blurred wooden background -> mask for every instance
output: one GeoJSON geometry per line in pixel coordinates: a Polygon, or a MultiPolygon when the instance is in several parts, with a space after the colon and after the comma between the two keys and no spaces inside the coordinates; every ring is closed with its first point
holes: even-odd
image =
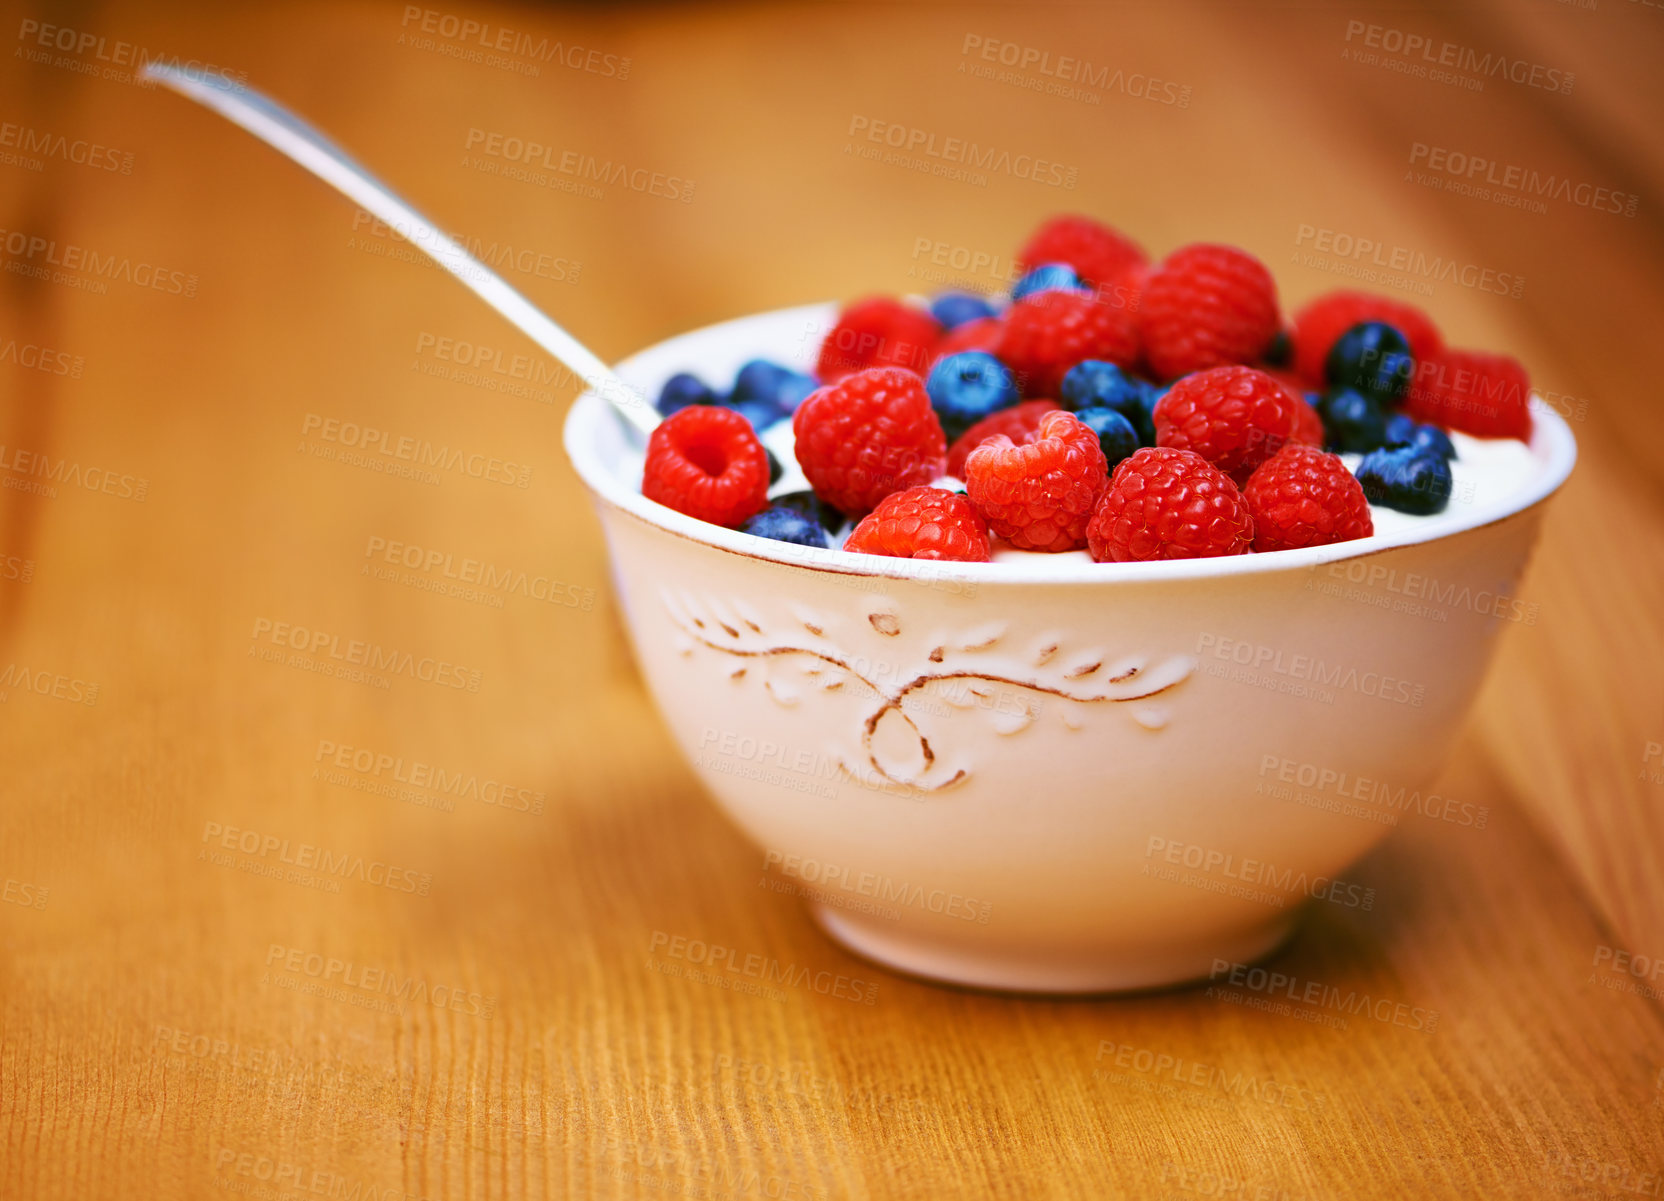
{"type": "Polygon", "coordinates": [[[0,715],[0,1195],[7,1198],[1112,1196],[1656,1196],[1664,1163],[1664,1027],[1650,966],[1664,951],[1664,413],[1654,372],[1664,311],[1664,9],[1634,0],[1492,0],[1471,5],[715,5],[512,7],[283,3],[245,12],[169,3],[5,5],[0,51],[0,715]],[[1194,991],[1101,1002],[1020,1001],[940,989],[882,973],[872,1007],[794,989],[782,999],[730,993],[648,967],[654,932],[684,935],[809,966],[874,974],[821,937],[794,900],[757,888],[762,857],[718,817],[666,740],[622,639],[596,526],[557,443],[572,387],[477,300],[356,221],[351,206],[219,119],[129,79],[136,55],[177,55],[233,71],[299,109],[449,227],[513,250],[512,281],[607,356],[749,310],[878,290],[932,289],[931,258],[1008,257],[1037,219],[1060,208],[1105,216],[1158,253],[1198,238],[1241,243],[1272,265],[1288,305],[1351,280],[1330,249],[1365,241],[1464,264],[1464,278],[1407,284],[1455,342],[1512,351],[1577,431],[1583,458],[1550,519],[1525,595],[1539,620],[1514,625],[1440,790],[1489,812],[1484,830],[1410,817],[1354,874],[1385,898],[1373,913],[1317,912],[1276,967],[1440,1012],[1431,1035],[1357,1018],[1341,1031],[1194,991]],[[400,478],[317,455],[320,421],[345,420],[530,467],[525,487],[469,477],[400,478]],[[460,664],[477,692],[396,676],[387,689],[269,663],[265,621],[460,664]],[[1073,188],[1000,174],[964,182],[861,157],[851,130],[882,121],[1059,163],[1073,188]],[[685,201],[609,184],[590,196],[508,177],[481,145],[518,137],[693,184],[685,201]],[[558,582],[558,599],[445,597],[375,569],[388,542],[486,561],[558,582]],[[394,889],[351,879],[326,892],[258,874],[276,858],[224,850],[248,832],[398,865],[394,889]],[[1567,178],[1579,191],[1534,209],[1429,186],[1434,149],[1567,178]],[[352,765],[357,751],[506,784],[446,808],[352,765]],[[985,48],[1090,64],[1062,95],[978,74],[985,48]],[[467,373],[448,339],[534,359],[545,378],[509,395],[467,373]],[[1143,1067],[1162,1055],[1257,1082],[1248,1097],[1195,1086],[1143,1067]],[[345,974],[421,982],[428,1002],[370,1008],[345,974]],[[1393,69],[1391,48],[1417,38],[1469,67],[1393,69]],[[79,469],[51,492],[30,491],[41,456],[79,469]],[[1633,199],[1633,213],[1598,211],[1595,188],[1633,199]],[[1524,82],[1471,69],[1489,54],[1524,82]]]}

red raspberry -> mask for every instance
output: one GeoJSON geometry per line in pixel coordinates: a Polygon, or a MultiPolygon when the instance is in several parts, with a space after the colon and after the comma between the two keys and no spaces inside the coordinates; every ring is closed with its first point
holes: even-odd
{"type": "Polygon", "coordinates": [[[1071,414],[1057,410],[1044,415],[1037,431],[1020,444],[999,433],[972,449],[965,463],[967,495],[993,531],[1019,549],[1047,552],[1074,550],[1085,545],[1087,524],[1107,481],[1107,463],[1096,434],[1071,414]]]}
{"type": "Polygon", "coordinates": [[[947,332],[936,345],[934,356],[935,361],[957,353],[976,350],[994,353],[1003,334],[1003,322],[997,317],[988,317],[969,321],[947,332]]]}
{"type": "Polygon", "coordinates": [[[1074,365],[1086,359],[1108,360],[1130,369],[1138,359],[1138,344],[1132,315],[1087,295],[1068,291],[1050,290],[1030,295],[1012,306],[1004,318],[1004,333],[995,354],[1012,369],[1027,396],[1056,396],[1063,375],[1074,365]]]}
{"type": "Polygon", "coordinates": [[[1325,432],[1321,417],[1314,406],[1306,403],[1302,396],[1296,408],[1296,419],[1291,441],[1310,446],[1321,448],[1325,442],[1325,432]]]}
{"type": "Polygon", "coordinates": [[[1407,413],[1418,420],[1483,437],[1508,437],[1529,440],[1533,426],[1529,407],[1530,383],[1525,367],[1511,357],[1483,352],[1446,349],[1416,364],[1416,375],[1404,400],[1407,413]]]}
{"type": "Polygon", "coordinates": [[[1128,313],[1132,317],[1136,328],[1136,315],[1142,306],[1143,297],[1152,269],[1149,264],[1141,264],[1127,269],[1109,283],[1097,286],[1095,293],[1098,299],[1111,307],[1128,313]]]}
{"type": "Polygon", "coordinates": [[[1311,386],[1322,387],[1325,383],[1325,361],[1335,341],[1353,325],[1370,321],[1384,322],[1398,329],[1409,343],[1413,358],[1419,362],[1437,353],[1443,345],[1439,331],[1419,309],[1388,298],[1350,290],[1336,290],[1318,297],[1303,307],[1294,319],[1293,342],[1293,365],[1298,375],[1311,386]]]}
{"type": "Polygon", "coordinates": [[[677,411],[657,426],[649,437],[642,487],[644,496],[684,514],[722,526],[736,527],[766,507],[770,472],[766,453],[748,420],[738,412],[716,406],[696,405],[677,411]]]}
{"type": "Polygon", "coordinates": [[[1224,364],[1247,363],[1259,359],[1281,327],[1275,283],[1262,262],[1234,247],[1196,243],[1173,252],[1150,276],[1142,294],[1138,323],[1146,360],[1160,380],[1224,364]]]}
{"type": "Polygon", "coordinates": [[[865,514],[892,492],[932,482],[945,472],[946,439],[922,381],[914,372],[894,367],[878,367],[861,371],[811,393],[794,413],[795,454],[812,488],[828,503],[850,515],[865,514]]]}
{"type": "Polygon", "coordinates": [[[996,434],[1002,434],[1019,444],[1027,440],[1028,436],[1038,430],[1044,415],[1061,407],[1054,401],[1042,399],[1027,401],[994,413],[969,427],[950,447],[947,462],[947,474],[963,480],[967,456],[984,440],[996,434]]]}
{"type": "Polygon", "coordinates": [[[1304,383],[1290,372],[1278,368],[1263,367],[1259,369],[1282,385],[1300,403],[1296,410],[1295,428],[1292,437],[1294,441],[1317,447],[1323,447],[1325,436],[1322,421],[1314,406],[1305,402],[1305,394],[1309,390],[1304,383]]]}
{"type": "Polygon", "coordinates": [[[1044,263],[1065,263],[1074,268],[1078,276],[1090,284],[1102,287],[1112,284],[1130,268],[1141,266],[1148,260],[1141,248],[1114,229],[1089,217],[1074,215],[1058,215],[1042,223],[1031,236],[1018,255],[1018,266],[1024,273],[1044,263]]]}
{"type": "Polygon", "coordinates": [[[1157,446],[1192,450],[1240,483],[1296,433],[1305,403],[1276,380],[1257,369],[1241,366],[1223,366],[1189,375],[1176,382],[1159,400],[1153,412],[1157,446]]]}
{"type": "Polygon", "coordinates": [[[1319,391],[1308,386],[1296,375],[1288,369],[1258,363],[1254,368],[1269,376],[1293,395],[1303,398],[1307,391],[1319,391]]]}
{"type": "Polygon", "coordinates": [[[1252,549],[1254,524],[1246,501],[1230,479],[1192,451],[1157,447],[1140,449],[1119,464],[1086,531],[1093,559],[1119,562],[1224,556],[1247,553],[1252,549]]]}
{"type": "Polygon", "coordinates": [[[901,366],[920,373],[927,372],[942,332],[939,323],[928,313],[886,296],[861,300],[846,307],[821,346],[816,371],[822,382],[830,383],[856,371],[877,366],[901,366]]]}
{"type": "Polygon", "coordinates": [[[990,541],[985,523],[965,495],[920,485],[887,496],[856,527],[843,547],[848,551],[905,558],[986,562],[990,557],[990,541]]]}
{"type": "Polygon", "coordinates": [[[1374,533],[1369,503],[1358,480],[1339,457],[1310,446],[1290,443],[1254,471],[1243,493],[1253,519],[1254,549],[1262,552],[1336,543],[1366,537],[1374,533]]]}

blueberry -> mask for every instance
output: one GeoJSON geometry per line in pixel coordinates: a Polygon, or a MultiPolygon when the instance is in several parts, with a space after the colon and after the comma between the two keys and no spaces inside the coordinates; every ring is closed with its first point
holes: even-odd
{"type": "Polygon", "coordinates": [[[1127,403],[1143,403],[1142,381],[1128,375],[1115,363],[1102,360],[1084,360],[1070,369],[1063,378],[1058,398],[1062,406],[1073,411],[1095,407],[1108,407],[1124,412],[1127,403]]]}
{"type": "Polygon", "coordinates": [[[1155,441],[1151,414],[1161,392],[1146,381],[1126,375],[1118,365],[1108,361],[1086,360],[1071,368],[1062,381],[1058,399],[1062,407],[1075,411],[1092,408],[1107,408],[1118,412],[1130,422],[1142,445],[1151,446],[1155,441]]]}
{"type": "Polygon", "coordinates": [[[730,400],[737,401],[759,400],[774,404],[783,411],[793,411],[799,402],[818,386],[813,379],[779,364],[757,358],[745,364],[737,374],[730,400]]]}
{"type": "Polygon", "coordinates": [[[926,385],[933,406],[950,441],[976,422],[1018,402],[1018,391],[1008,368],[992,355],[981,351],[968,351],[948,356],[937,363],[930,373],[926,385]]]}
{"type": "Polygon", "coordinates": [[[1292,360],[1292,343],[1289,333],[1286,329],[1280,329],[1262,355],[1267,366],[1284,367],[1292,360]]]}
{"type": "Polygon", "coordinates": [[[1093,407],[1079,410],[1075,416],[1097,435],[1111,472],[1122,461],[1139,448],[1139,437],[1132,424],[1121,412],[1105,407],[1093,407]]]}
{"type": "Polygon", "coordinates": [[[667,416],[691,405],[707,405],[719,403],[720,397],[692,373],[683,372],[672,376],[663,386],[657,404],[660,415],[667,416]]]}
{"type": "Polygon", "coordinates": [[[726,407],[741,414],[748,420],[759,435],[776,423],[785,419],[786,415],[778,405],[771,401],[756,399],[741,399],[720,402],[726,407]]]}
{"type": "Polygon", "coordinates": [[[779,383],[790,372],[788,368],[764,359],[753,359],[744,364],[737,373],[731,395],[731,399],[772,399],[779,383]]]}
{"type": "Polygon", "coordinates": [[[1143,397],[1143,409],[1134,424],[1139,433],[1141,445],[1153,447],[1157,444],[1153,421],[1153,415],[1156,405],[1167,392],[1171,386],[1162,387],[1140,380],[1143,397]]]}
{"type": "Polygon", "coordinates": [[[1015,301],[1046,290],[1085,291],[1084,285],[1072,267],[1062,263],[1047,263],[1034,267],[1016,283],[1011,292],[1011,298],[1015,301]]]}
{"type": "Polygon", "coordinates": [[[943,328],[950,330],[971,321],[995,316],[994,306],[981,296],[967,293],[948,292],[937,296],[931,303],[931,313],[943,328]]]}
{"type": "Polygon", "coordinates": [[[777,504],[751,518],[741,527],[742,531],[756,536],[815,548],[828,549],[831,541],[822,523],[798,509],[777,504]]]}
{"type": "Polygon", "coordinates": [[[794,413],[804,400],[821,385],[813,376],[793,372],[781,384],[775,399],[785,412],[794,413]]]}
{"type": "Polygon", "coordinates": [[[1374,450],[1363,458],[1355,473],[1370,503],[1417,515],[1428,515],[1440,512],[1447,506],[1452,489],[1452,475],[1448,461],[1438,454],[1407,448],[1374,450]]]}
{"type": "Polygon", "coordinates": [[[1363,392],[1382,402],[1392,402],[1403,398],[1414,375],[1415,368],[1406,339],[1397,329],[1383,322],[1365,322],[1350,327],[1332,346],[1325,364],[1325,377],[1332,387],[1348,388],[1363,392]]]}
{"type": "Polygon", "coordinates": [[[1381,448],[1386,443],[1386,421],[1377,402],[1361,392],[1348,389],[1338,389],[1329,393],[1319,401],[1318,412],[1323,421],[1326,446],[1332,451],[1343,453],[1363,453],[1381,448]]]}
{"type": "Polygon", "coordinates": [[[783,477],[784,470],[782,465],[772,451],[765,447],[765,452],[769,468],[769,486],[771,487],[783,477]]]}
{"type": "Polygon", "coordinates": [[[1386,446],[1390,448],[1407,447],[1420,451],[1438,454],[1450,461],[1458,458],[1455,446],[1445,431],[1434,425],[1417,423],[1406,415],[1398,413],[1388,420],[1386,446]]]}
{"type": "Polygon", "coordinates": [[[811,490],[804,489],[774,497],[771,502],[772,507],[793,509],[815,521],[828,530],[837,530],[844,522],[843,515],[811,490]]]}
{"type": "Polygon", "coordinates": [[[1433,425],[1424,424],[1417,427],[1412,445],[1418,450],[1438,454],[1447,460],[1454,460],[1459,457],[1453,442],[1445,431],[1433,425]]]}

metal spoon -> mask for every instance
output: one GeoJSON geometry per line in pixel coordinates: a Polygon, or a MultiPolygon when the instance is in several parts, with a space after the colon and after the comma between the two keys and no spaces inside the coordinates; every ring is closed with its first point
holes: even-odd
{"type": "Polygon", "coordinates": [[[429,220],[367,171],[321,133],[272,100],[221,75],[169,66],[153,61],[143,66],[141,74],[224,116],[331,185],[392,228],[454,276],[551,355],[565,364],[645,437],[661,420],[653,405],[621,379],[602,360],[429,220]]]}

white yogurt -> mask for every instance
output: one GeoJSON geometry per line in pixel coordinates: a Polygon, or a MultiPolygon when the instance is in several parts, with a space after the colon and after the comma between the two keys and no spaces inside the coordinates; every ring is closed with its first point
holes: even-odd
{"type": "MultiPolygon", "coordinates": [[[[1453,486],[1450,500],[1444,512],[1427,516],[1411,515],[1378,505],[1370,506],[1376,536],[1389,535],[1460,515],[1465,511],[1503,501],[1525,487],[1543,467],[1524,442],[1511,438],[1480,438],[1454,431],[1449,434],[1458,456],[1451,463],[1453,486]]],[[[770,489],[771,496],[804,490],[810,487],[795,458],[792,425],[790,419],[776,423],[761,435],[761,441],[785,469],[781,480],[770,489]]],[[[991,561],[1011,564],[1015,569],[1028,560],[1040,560],[1049,565],[1071,562],[1092,562],[1087,550],[1052,553],[1019,550],[995,538],[991,561]]],[[[853,527],[852,523],[833,533],[836,546],[842,544],[853,527]]],[[[1355,471],[1363,456],[1354,454],[1341,455],[1348,468],[1355,471]]],[[[640,479],[641,454],[637,454],[628,468],[640,479]]],[[[962,491],[960,482],[946,477],[937,484],[962,491]]],[[[1372,540],[1356,540],[1360,550],[1372,540]]]]}
{"type": "MultiPolygon", "coordinates": [[[[1512,438],[1481,438],[1450,430],[1449,434],[1458,456],[1451,462],[1452,492],[1448,505],[1442,513],[1426,516],[1418,516],[1371,504],[1372,519],[1376,534],[1396,533],[1482,506],[1488,506],[1516,494],[1537,475],[1542,466],[1525,442],[1512,438]]],[[[1363,455],[1349,454],[1341,456],[1346,465],[1355,472],[1363,455]]]]}

